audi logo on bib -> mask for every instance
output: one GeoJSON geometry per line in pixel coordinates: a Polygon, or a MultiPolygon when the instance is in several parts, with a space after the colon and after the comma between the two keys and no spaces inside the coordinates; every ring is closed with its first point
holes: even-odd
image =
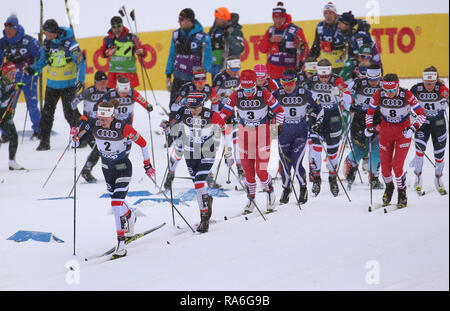
{"type": "Polygon", "coordinates": [[[130,103],[132,103],[131,98],[127,97],[122,98],[118,97],[114,99],[120,100],[119,101],[121,106],[122,105],[132,104],[130,103]]]}
{"type": "Polygon", "coordinates": [[[226,88],[231,88],[236,86],[240,83],[239,82],[238,80],[228,80],[230,81],[225,81],[224,86],[226,88]]]}
{"type": "Polygon", "coordinates": [[[427,101],[434,100],[438,100],[438,94],[434,93],[420,93],[418,97],[419,100],[427,101]]]}
{"type": "Polygon", "coordinates": [[[117,138],[118,136],[118,132],[106,129],[98,129],[97,132],[96,131],[98,137],[111,138],[117,138]]]}
{"type": "Polygon", "coordinates": [[[330,91],[332,87],[330,84],[328,84],[317,83],[315,84],[314,84],[313,88],[315,89],[313,90],[320,91],[330,91]]]}
{"type": "Polygon", "coordinates": [[[402,100],[400,99],[383,99],[382,101],[382,105],[386,107],[401,107],[406,103],[402,100]]]}
{"type": "Polygon", "coordinates": [[[239,103],[240,107],[245,108],[256,108],[261,106],[261,104],[260,100],[254,99],[250,100],[241,100],[239,103]]]}
{"type": "Polygon", "coordinates": [[[282,100],[282,104],[286,105],[290,105],[301,104],[303,101],[302,97],[284,97],[282,100]]]}
{"type": "Polygon", "coordinates": [[[377,88],[364,88],[362,92],[364,95],[368,95],[372,96],[371,95],[375,94],[375,92],[379,89],[377,88]]]}
{"type": "Polygon", "coordinates": [[[202,126],[202,127],[207,125],[207,120],[199,118],[195,118],[189,117],[187,119],[186,117],[186,122],[188,125],[195,126],[202,126]]]}

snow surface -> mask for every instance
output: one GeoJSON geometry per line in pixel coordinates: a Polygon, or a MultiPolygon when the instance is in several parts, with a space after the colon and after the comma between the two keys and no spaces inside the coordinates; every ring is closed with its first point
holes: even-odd
{"type": "MultiPolygon", "coordinates": [[[[96,184],[88,184],[81,180],[77,188],[76,237],[76,256],[72,256],[73,242],[73,200],[40,200],[67,196],[73,184],[74,151],[66,152],[44,190],[42,186],[67,144],[69,128],[58,105],[50,151],[40,152],[34,151],[38,143],[25,138],[18,150],[17,161],[30,170],[11,172],[7,166],[7,145],[0,146],[0,290],[277,290],[449,290],[449,196],[440,196],[433,186],[434,170],[425,159],[423,176],[426,195],[419,198],[412,188],[413,174],[408,165],[415,152],[411,147],[405,166],[408,171],[408,205],[406,209],[384,214],[381,208],[368,214],[369,194],[367,175],[363,173],[364,185],[360,185],[357,178],[349,194],[353,202],[349,203],[342,189],[336,198],[330,194],[326,169],[322,171],[322,192],[315,199],[310,192],[308,203],[299,210],[292,197],[289,204],[278,207],[278,212],[266,216],[268,220],[264,221],[256,212],[247,221],[240,217],[223,222],[223,215],[232,216],[242,211],[246,200],[245,193],[234,191],[235,179],[227,186],[227,172],[223,164],[217,181],[228,190],[229,198],[214,198],[212,218],[218,221],[207,234],[193,235],[188,229],[180,230],[173,227],[170,204],[147,201],[135,206],[144,216],[138,217],[136,228],[137,233],[165,222],[165,227],[131,244],[126,258],[102,263],[95,261],[84,262],[83,258],[102,253],[115,245],[115,229],[109,199],[99,198],[106,190],[100,164],[92,172],[100,181],[96,184]],[[6,239],[19,230],[51,232],[66,243],[28,241],[17,243],[6,239]],[[66,283],[66,276],[72,272],[65,265],[74,266],[73,259],[80,263],[79,284],[66,283]],[[366,282],[367,274],[373,271],[373,260],[379,267],[379,284],[371,285],[366,282]]],[[[144,174],[141,151],[134,145],[130,157],[134,167],[129,192],[146,190],[155,193],[156,189],[144,174]]],[[[162,137],[153,133],[156,158],[157,179],[160,183],[167,161],[162,137]]],[[[199,210],[195,200],[177,207],[192,226],[199,222],[199,210]]],[[[134,125],[145,138],[149,138],[149,124],[147,115],[137,104],[134,125]]],[[[192,182],[184,179],[175,179],[174,196],[192,188],[192,182]]],[[[25,105],[19,103],[15,119],[16,126],[21,137],[25,113],[25,105]]],[[[77,151],[77,169],[80,170],[90,151],[89,147],[77,151]]],[[[162,118],[158,106],[151,115],[153,128],[156,132],[162,118]]],[[[269,171],[275,176],[278,156],[274,144],[269,171]]],[[[156,92],[157,101],[167,106],[168,92],[156,92]]],[[[374,190],[373,201],[375,206],[381,202],[383,190],[374,190]]],[[[189,176],[183,160],[177,170],[177,176],[189,176]]],[[[257,193],[257,202],[262,209],[265,205],[265,193],[257,193]]],[[[281,193],[280,180],[274,182],[278,199],[281,193]]],[[[448,160],[445,171],[445,184],[449,189],[448,160]]],[[[404,87],[410,87],[415,80],[402,81],[404,87]]],[[[176,214],[176,225],[187,227],[176,214]]],[[[139,198],[130,196],[127,203],[134,204],[139,198]]],[[[427,154],[432,155],[432,148],[429,142],[427,154]]],[[[149,101],[153,101],[152,93],[148,92],[149,101]]],[[[393,201],[397,200],[395,191],[393,201]]]]}

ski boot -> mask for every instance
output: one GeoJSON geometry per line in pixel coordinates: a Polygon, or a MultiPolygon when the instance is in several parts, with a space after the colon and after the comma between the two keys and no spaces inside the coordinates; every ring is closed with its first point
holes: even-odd
{"type": "Polygon", "coordinates": [[[424,194],[422,190],[422,175],[421,177],[422,172],[418,172],[414,171],[415,177],[414,188],[418,195],[421,196],[424,194]]]}
{"type": "Polygon", "coordinates": [[[336,197],[337,196],[339,192],[339,188],[337,183],[337,179],[336,175],[329,175],[329,180],[330,190],[334,197],[336,197]]]}
{"type": "Polygon", "coordinates": [[[348,185],[349,191],[356,177],[357,167],[358,166],[354,166],[352,162],[347,160],[344,161],[345,169],[345,174],[348,185]]]}
{"type": "Polygon", "coordinates": [[[300,190],[299,203],[301,204],[305,204],[307,202],[308,198],[308,193],[306,184],[300,186],[300,190]]]}
{"type": "Polygon", "coordinates": [[[172,172],[169,171],[167,175],[166,179],[164,183],[164,189],[168,190],[171,189],[173,180],[174,180],[175,174],[176,173],[172,172]]]}
{"type": "Polygon", "coordinates": [[[242,180],[245,178],[245,173],[242,167],[242,165],[238,164],[236,164],[238,177],[241,181],[242,180]]]}
{"type": "Polygon", "coordinates": [[[364,157],[363,160],[362,164],[362,168],[363,172],[368,173],[369,171],[369,169],[368,158],[364,157]]]}
{"type": "Polygon", "coordinates": [[[369,174],[369,181],[372,187],[372,189],[378,189],[376,190],[383,189],[384,189],[384,187],[382,183],[379,180],[378,176],[372,175],[370,172],[369,174]]]}
{"type": "Polygon", "coordinates": [[[25,168],[20,165],[14,160],[9,160],[9,170],[25,170],[25,168]]]}
{"type": "Polygon", "coordinates": [[[283,187],[283,191],[280,200],[279,199],[280,204],[287,204],[289,201],[289,199],[291,191],[291,187],[290,186],[288,187],[283,187]]]}
{"type": "Polygon", "coordinates": [[[273,186],[271,181],[268,186],[269,189],[265,190],[267,191],[266,212],[269,213],[274,212],[275,210],[275,204],[276,198],[273,186]]]}
{"type": "Polygon", "coordinates": [[[255,198],[255,194],[251,195],[247,186],[246,185],[246,189],[248,200],[249,200],[246,205],[244,209],[243,215],[252,213],[255,207],[255,203],[254,202],[255,198]]]}
{"type": "Polygon", "coordinates": [[[403,208],[407,206],[407,199],[406,192],[406,188],[402,188],[404,189],[398,189],[398,199],[397,208],[399,209],[403,208]]]}
{"type": "Polygon", "coordinates": [[[212,202],[213,198],[207,194],[203,194],[205,195],[202,195],[203,207],[207,209],[205,211],[201,211],[201,219],[200,223],[197,228],[197,232],[201,233],[205,233],[208,232],[209,228],[209,221],[211,217],[212,213],[212,202]]]}
{"type": "Polygon", "coordinates": [[[207,177],[206,180],[207,183],[209,188],[213,188],[218,189],[223,187],[219,184],[215,182],[214,174],[211,172],[210,172],[207,177]]]}
{"type": "Polygon", "coordinates": [[[136,214],[133,210],[129,209],[127,213],[125,214],[126,220],[126,228],[125,237],[127,238],[131,237],[135,235],[135,224],[137,220],[137,218],[136,214]]]}
{"type": "Polygon", "coordinates": [[[41,139],[41,135],[36,132],[34,132],[32,136],[30,138],[31,141],[36,141],[41,139]]]}
{"type": "Polygon", "coordinates": [[[0,136],[0,145],[1,143],[5,143],[9,142],[9,137],[3,134],[3,135],[0,136]]]}
{"type": "Polygon", "coordinates": [[[50,150],[50,144],[48,140],[41,139],[40,143],[36,149],[38,151],[43,151],[50,150]]]}
{"type": "Polygon", "coordinates": [[[384,191],[383,198],[383,205],[384,207],[389,205],[391,201],[393,195],[394,189],[394,184],[392,181],[388,183],[386,183],[385,193],[384,191]]]}
{"type": "Polygon", "coordinates": [[[309,175],[309,181],[312,182],[313,182],[314,178],[313,169],[313,163],[311,162],[309,162],[309,172],[308,177],[309,175]]]}
{"type": "Polygon", "coordinates": [[[85,168],[83,168],[81,172],[82,177],[87,181],[85,182],[92,183],[96,183],[97,181],[97,180],[91,173],[91,169],[85,168]]]}
{"type": "Polygon", "coordinates": [[[442,175],[438,176],[436,174],[435,179],[435,186],[438,192],[442,195],[446,195],[447,193],[447,192],[444,186],[442,179],[442,175]]]}
{"type": "Polygon", "coordinates": [[[124,257],[127,255],[127,251],[125,241],[125,236],[118,236],[118,243],[112,255],[111,259],[115,259],[119,258],[124,257]]]}
{"type": "Polygon", "coordinates": [[[314,178],[312,188],[311,190],[314,195],[317,197],[320,192],[321,188],[321,179],[320,175],[315,175],[314,178]]]}

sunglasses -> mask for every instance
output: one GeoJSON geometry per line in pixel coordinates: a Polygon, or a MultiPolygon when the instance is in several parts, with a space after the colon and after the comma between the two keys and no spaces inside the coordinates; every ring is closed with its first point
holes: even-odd
{"type": "Polygon", "coordinates": [[[384,91],[389,94],[392,94],[396,92],[396,88],[391,89],[387,89],[383,88],[384,91]]]}
{"type": "Polygon", "coordinates": [[[123,24],[113,24],[112,27],[113,29],[122,27],[123,24]]]}
{"type": "Polygon", "coordinates": [[[187,19],[188,18],[180,16],[179,18],[178,16],[178,21],[181,22],[187,19]]]}
{"type": "Polygon", "coordinates": [[[294,84],[297,80],[297,78],[294,78],[290,79],[287,80],[285,79],[280,79],[280,83],[283,85],[294,84]]]}
{"type": "Polygon", "coordinates": [[[11,23],[5,23],[4,26],[7,27],[14,27],[15,25],[11,23]]]}
{"type": "Polygon", "coordinates": [[[241,68],[239,67],[235,68],[228,68],[233,72],[239,72],[241,68]]]}
{"type": "Polygon", "coordinates": [[[369,55],[360,54],[359,57],[363,59],[368,60],[372,58],[372,57],[373,56],[369,55]]]}
{"type": "Polygon", "coordinates": [[[242,88],[243,92],[249,93],[253,93],[255,91],[255,87],[251,87],[253,88],[242,88]]]}
{"type": "Polygon", "coordinates": [[[326,79],[331,77],[331,75],[329,74],[327,75],[319,75],[319,79],[320,78],[326,79]]]}

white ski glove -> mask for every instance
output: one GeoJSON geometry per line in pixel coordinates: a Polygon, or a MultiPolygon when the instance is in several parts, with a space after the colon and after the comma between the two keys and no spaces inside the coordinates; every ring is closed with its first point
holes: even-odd
{"type": "Polygon", "coordinates": [[[331,88],[331,95],[334,96],[339,96],[340,94],[340,90],[339,88],[335,86],[336,87],[331,88]]]}
{"type": "Polygon", "coordinates": [[[410,126],[409,128],[405,128],[403,131],[403,133],[404,137],[408,139],[412,137],[414,134],[416,130],[414,126],[410,126]]]}

